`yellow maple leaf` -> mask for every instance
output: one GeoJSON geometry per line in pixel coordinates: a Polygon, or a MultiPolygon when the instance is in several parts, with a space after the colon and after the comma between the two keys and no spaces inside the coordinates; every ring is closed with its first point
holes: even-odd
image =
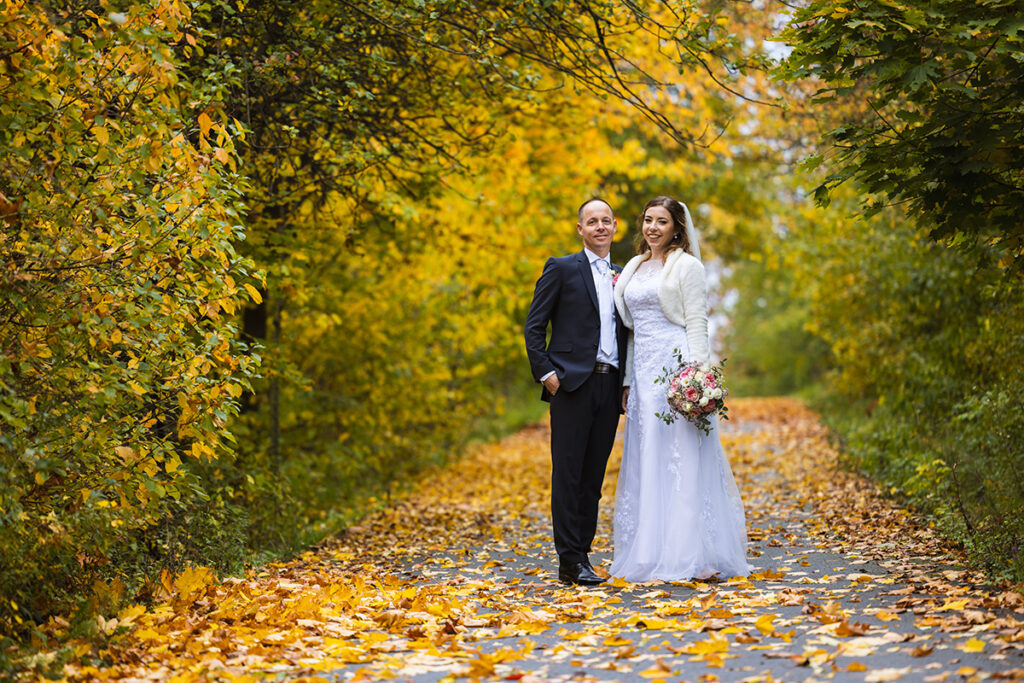
{"type": "Polygon", "coordinates": [[[207,586],[216,582],[216,578],[212,570],[206,567],[187,567],[174,581],[174,586],[180,594],[186,595],[203,590],[207,586]]]}
{"type": "Polygon", "coordinates": [[[775,618],[775,614],[764,614],[755,621],[755,627],[763,634],[767,635],[771,633],[775,630],[772,623],[775,618]]]}
{"type": "Polygon", "coordinates": [[[898,614],[879,609],[871,615],[876,618],[883,621],[888,621],[897,620],[900,618],[898,614]]]}
{"type": "Polygon", "coordinates": [[[963,599],[957,600],[949,599],[941,606],[934,611],[957,611],[965,609],[969,601],[968,599],[963,599]]]}
{"type": "Polygon", "coordinates": [[[149,628],[145,628],[134,631],[133,638],[137,640],[159,640],[163,637],[156,630],[149,628]]]}
{"type": "Polygon", "coordinates": [[[985,648],[985,642],[976,638],[970,638],[960,649],[965,652],[970,653],[977,653],[982,652],[985,648]]]}
{"type": "Polygon", "coordinates": [[[834,630],[835,635],[840,637],[861,636],[866,634],[869,628],[866,624],[855,622],[851,624],[847,619],[844,619],[837,624],[834,630]]]}
{"type": "Polygon", "coordinates": [[[677,623],[673,620],[663,619],[655,617],[645,617],[638,621],[638,625],[642,623],[650,630],[662,630],[674,627],[677,623]]]}
{"type": "Polygon", "coordinates": [[[123,623],[128,623],[145,613],[146,609],[144,605],[135,604],[130,606],[126,607],[119,611],[117,617],[123,623]]]}
{"type": "Polygon", "coordinates": [[[615,636],[609,636],[603,641],[603,645],[610,647],[617,647],[625,645],[629,645],[633,642],[628,639],[615,636]]]}
{"type": "Polygon", "coordinates": [[[729,642],[727,638],[712,631],[708,640],[698,641],[685,648],[684,651],[690,654],[700,656],[711,655],[709,654],[728,652],[729,642]]]}

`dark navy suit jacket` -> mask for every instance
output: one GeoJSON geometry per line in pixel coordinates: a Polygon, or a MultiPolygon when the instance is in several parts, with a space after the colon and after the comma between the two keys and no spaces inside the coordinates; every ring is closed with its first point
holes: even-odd
{"type": "MultiPolygon", "coordinates": [[[[579,388],[594,370],[600,339],[599,305],[590,263],[585,251],[566,256],[549,258],[537,283],[525,326],[525,339],[527,352],[535,381],[554,370],[560,379],[560,390],[573,391],[579,388]],[[550,342],[546,341],[549,323],[551,328],[550,342]]],[[[626,330],[612,307],[616,325],[619,366],[619,380],[621,385],[626,357],[626,330]]],[[[543,400],[550,400],[550,395],[545,387],[542,394],[543,400]]],[[[622,268],[612,265],[614,272],[619,272],[622,268]]]]}

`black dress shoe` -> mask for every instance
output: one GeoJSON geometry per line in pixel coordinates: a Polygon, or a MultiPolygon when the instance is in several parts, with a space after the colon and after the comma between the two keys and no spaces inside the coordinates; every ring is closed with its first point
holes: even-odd
{"type": "Polygon", "coordinates": [[[558,578],[561,583],[571,585],[580,585],[589,586],[598,585],[605,582],[605,579],[597,575],[587,561],[572,564],[559,566],[558,578]]]}

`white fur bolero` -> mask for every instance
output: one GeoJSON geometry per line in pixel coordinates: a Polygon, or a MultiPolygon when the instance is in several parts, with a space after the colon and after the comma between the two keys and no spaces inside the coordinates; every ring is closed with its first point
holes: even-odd
{"type": "MultiPolygon", "coordinates": [[[[711,362],[708,331],[708,311],[705,269],[701,261],[681,249],[676,249],[669,254],[663,267],[662,280],[659,289],[659,300],[663,313],[667,319],[685,328],[691,359],[703,363],[711,362]]],[[[652,255],[648,252],[632,258],[623,269],[614,287],[614,300],[618,313],[628,328],[633,329],[633,320],[624,299],[624,293],[629,281],[641,263],[649,259],[652,255]]],[[[628,386],[632,380],[633,342],[631,334],[627,350],[625,379],[624,384],[628,386]]]]}

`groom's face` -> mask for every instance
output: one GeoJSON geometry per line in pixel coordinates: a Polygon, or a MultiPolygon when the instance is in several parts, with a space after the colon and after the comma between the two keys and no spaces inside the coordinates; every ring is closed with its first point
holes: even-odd
{"type": "Polygon", "coordinates": [[[604,255],[610,248],[612,240],[616,230],[616,222],[611,208],[604,202],[597,200],[587,203],[581,210],[577,230],[582,239],[586,247],[599,255],[604,255]]]}

